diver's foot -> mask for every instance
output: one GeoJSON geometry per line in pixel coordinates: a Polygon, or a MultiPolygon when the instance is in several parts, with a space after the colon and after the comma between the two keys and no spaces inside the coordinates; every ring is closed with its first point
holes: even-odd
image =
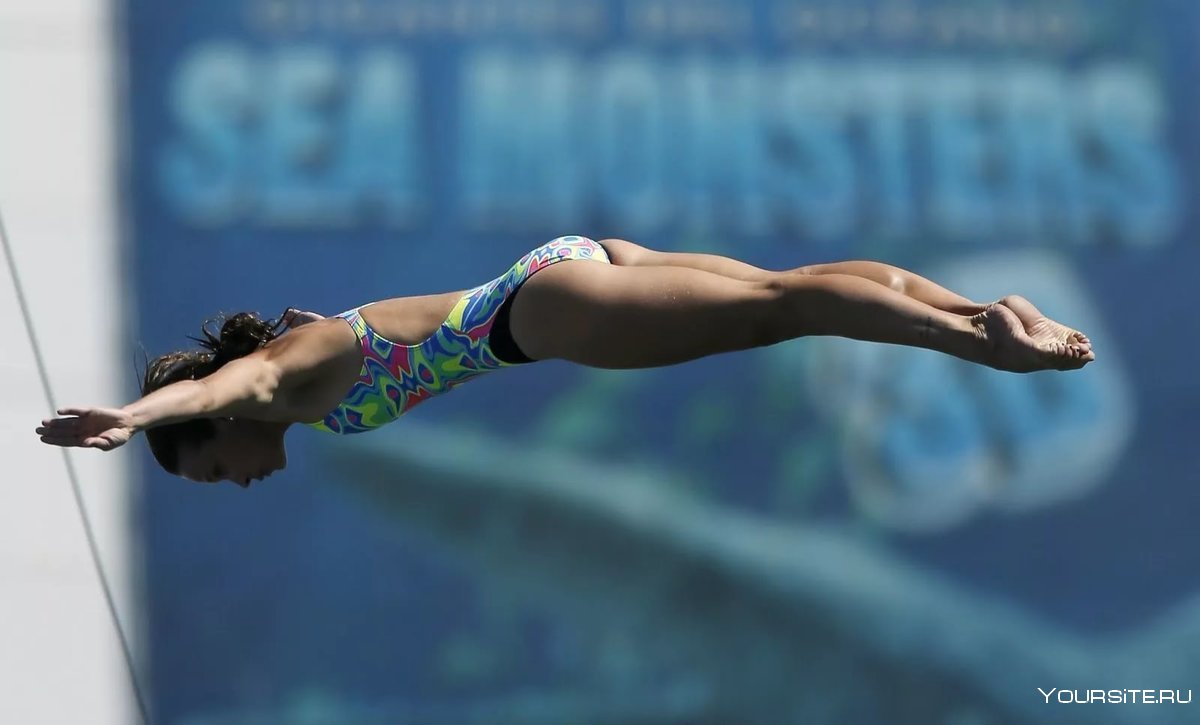
{"type": "Polygon", "coordinates": [[[970,318],[983,342],[985,356],[982,362],[994,368],[1014,372],[1030,372],[1042,370],[1066,370],[1079,369],[1096,358],[1089,345],[1076,341],[1069,342],[1056,339],[1035,340],[1028,332],[1016,312],[1006,305],[999,302],[989,306],[985,311],[970,318]]]}
{"type": "Polygon", "coordinates": [[[1059,343],[1080,345],[1090,349],[1092,344],[1089,338],[1081,332],[1061,324],[1045,316],[1025,298],[1017,295],[1009,295],[999,300],[998,304],[1006,306],[1014,312],[1020,320],[1027,334],[1038,344],[1049,343],[1059,343]]]}

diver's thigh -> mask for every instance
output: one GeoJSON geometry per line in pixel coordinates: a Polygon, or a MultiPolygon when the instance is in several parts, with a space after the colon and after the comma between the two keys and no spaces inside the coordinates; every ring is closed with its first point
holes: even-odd
{"type": "Polygon", "coordinates": [[[654,367],[678,363],[712,354],[758,346],[772,339],[769,321],[775,293],[767,283],[733,279],[702,270],[667,266],[630,267],[583,261],[565,261],[542,270],[525,282],[512,304],[510,321],[513,338],[524,352],[535,359],[563,359],[595,367],[618,368],[654,367]]]}

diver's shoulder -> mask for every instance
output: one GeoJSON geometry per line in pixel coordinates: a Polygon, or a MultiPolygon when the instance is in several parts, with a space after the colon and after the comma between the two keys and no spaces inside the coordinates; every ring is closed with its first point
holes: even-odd
{"type": "Polygon", "coordinates": [[[271,341],[264,349],[269,359],[299,358],[308,360],[314,364],[358,350],[358,340],[357,335],[348,320],[339,316],[332,316],[310,322],[300,327],[290,330],[271,341]]]}

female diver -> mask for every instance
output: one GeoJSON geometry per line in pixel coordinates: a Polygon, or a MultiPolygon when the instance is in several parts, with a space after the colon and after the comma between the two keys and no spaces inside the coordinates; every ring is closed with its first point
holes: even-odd
{"type": "Polygon", "coordinates": [[[826,335],[926,348],[999,369],[1017,372],[1076,369],[1095,359],[1088,337],[1047,318],[1022,297],[1010,296],[990,304],[977,304],[906,270],[877,262],[854,261],[769,271],[716,255],[657,252],[626,241],[559,237],[525,255],[503,275],[471,290],[383,300],[327,318],[290,309],[277,321],[264,321],[249,312],[225,320],[218,336],[204,327],[200,351],[174,352],[151,361],[144,375],[141,399],[120,409],[65,407],[35,430],[46,444],[113,450],[142,430],[158,463],[169,472],[197,482],[231,481],[244,487],[286,466],[284,434],[296,422],[335,434],[360,433],[388,424],[417,404],[487,371],[550,358],[594,367],[621,369],[666,366],[724,352],[770,345],[798,337],[826,335]]]}

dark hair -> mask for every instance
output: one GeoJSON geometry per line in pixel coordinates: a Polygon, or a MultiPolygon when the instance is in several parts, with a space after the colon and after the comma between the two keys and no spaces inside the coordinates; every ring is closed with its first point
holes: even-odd
{"type": "MultiPolygon", "coordinates": [[[[141,392],[144,396],[173,383],[185,380],[198,380],[211,375],[227,363],[250,354],[276,338],[287,314],[287,310],[276,320],[263,320],[254,312],[242,312],[226,318],[222,312],[216,319],[206,320],[201,329],[202,337],[187,337],[199,343],[202,349],[172,352],[149,361],[142,377],[141,392]],[[220,333],[213,335],[208,326],[215,322],[220,324],[220,333]]],[[[145,430],[146,438],[152,453],[159,464],[169,473],[179,475],[179,450],[182,444],[197,445],[216,436],[216,427],[211,419],[197,418],[145,430]]]]}

